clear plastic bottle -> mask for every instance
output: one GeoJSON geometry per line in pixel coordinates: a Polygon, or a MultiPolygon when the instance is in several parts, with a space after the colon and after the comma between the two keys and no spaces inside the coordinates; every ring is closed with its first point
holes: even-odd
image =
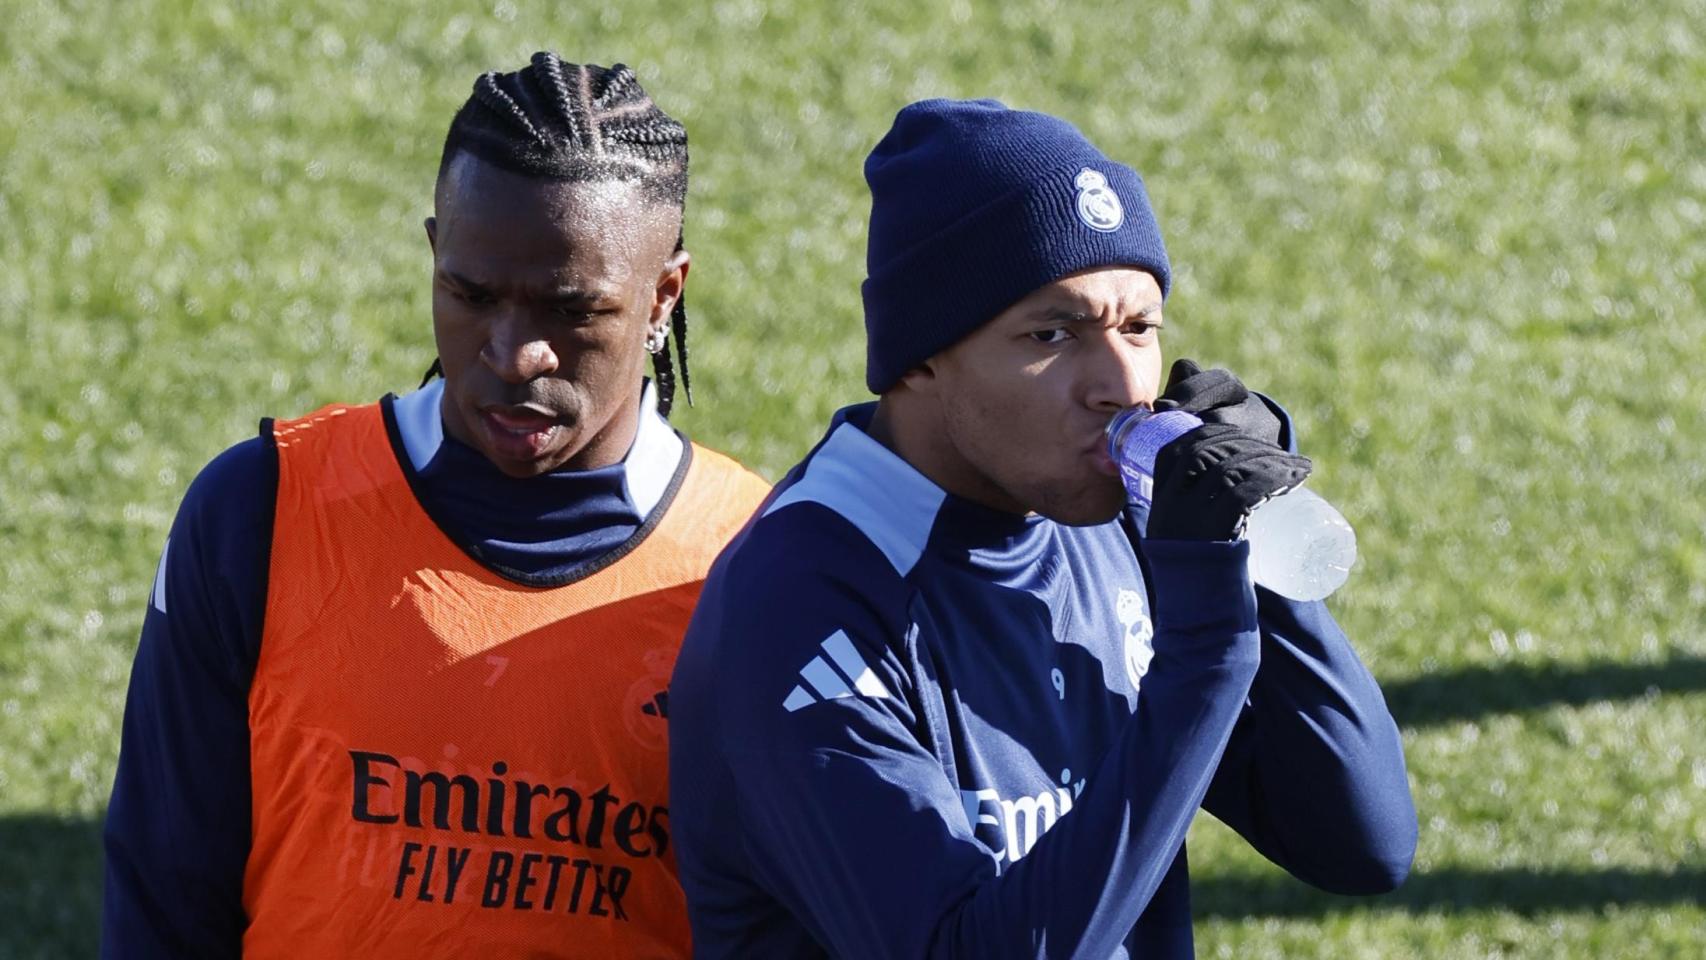
{"type": "MultiPolygon", "coordinates": [[[[1356,560],[1355,532],[1333,505],[1301,485],[1261,503],[1250,515],[1245,536],[1251,543],[1249,569],[1253,581],[1285,597],[1306,601],[1324,599],[1343,584],[1356,560]]],[[[1153,496],[1153,472],[1157,453],[1168,443],[1203,423],[1195,415],[1179,410],[1155,412],[1145,407],[1133,407],[1121,412],[1108,424],[1109,454],[1120,470],[1123,482],[1134,501],[1148,502],[1153,496]]]]}

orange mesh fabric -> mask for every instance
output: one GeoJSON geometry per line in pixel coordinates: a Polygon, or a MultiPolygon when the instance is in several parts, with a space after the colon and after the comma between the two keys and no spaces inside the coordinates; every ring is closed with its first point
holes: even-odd
{"type": "Polygon", "coordinates": [[[250,699],[254,839],[245,879],[247,957],[687,957],[690,951],[685,909],[669,844],[666,687],[682,635],[710,562],[768,492],[765,483],[724,457],[694,445],[690,469],[660,521],[631,551],[585,579],[553,589],[519,586],[476,563],[435,526],[414,498],[389,441],[379,406],[330,407],[274,428],[280,471],[265,630],[250,699]]]}

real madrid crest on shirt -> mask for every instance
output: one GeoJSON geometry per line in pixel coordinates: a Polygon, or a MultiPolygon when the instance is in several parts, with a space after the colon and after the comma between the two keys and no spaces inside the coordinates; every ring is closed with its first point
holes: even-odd
{"type": "Polygon", "coordinates": [[[1135,690],[1140,687],[1142,678],[1147,672],[1154,655],[1153,645],[1154,627],[1148,612],[1148,603],[1144,593],[1123,588],[1118,591],[1116,598],[1116,616],[1125,630],[1125,664],[1128,678],[1135,690]]]}
{"type": "Polygon", "coordinates": [[[1108,187],[1105,175],[1086,166],[1075,176],[1077,215],[1087,226],[1100,232],[1113,232],[1123,224],[1124,216],[1123,207],[1116,193],[1108,187]]]}

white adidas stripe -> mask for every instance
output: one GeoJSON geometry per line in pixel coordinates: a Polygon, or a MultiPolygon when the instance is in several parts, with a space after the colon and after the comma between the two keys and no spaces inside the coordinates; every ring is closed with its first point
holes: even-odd
{"type": "Polygon", "coordinates": [[[852,696],[851,692],[840,677],[819,657],[814,657],[801,671],[801,675],[811,686],[822,699],[834,699],[852,696]]]}
{"type": "Polygon", "coordinates": [[[805,684],[793,686],[782,706],[790,713],[814,703],[858,695],[876,699],[890,698],[890,692],[872,668],[865,662],[844,631],[838,629],[819,645],[835,665],[835,669],[820,656],[814,656],[799,673],[805,684]]]}
{"type": "Polygon", "coordinates": [[[838,630],[821,644],[845,674],[854,680],[855,689],[863,696],[881,699],[890,696],[886,687],[860,656],[843,630],[838,630]]]}
{"type": "Polygon", "coordinates": [[[788,712],[793,712],[805,706],[818,702],[816,698],[799,686],[795,686],[783,703],[785,708],[788,712]]]}

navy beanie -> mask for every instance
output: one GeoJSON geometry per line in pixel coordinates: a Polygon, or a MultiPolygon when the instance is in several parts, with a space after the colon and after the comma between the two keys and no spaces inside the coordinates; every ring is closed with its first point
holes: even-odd
{"type": "Polygon", "coordinates": [[[1011,109],[994,100],[963,101],[932,99],[906,106],[866,160],[864,171],[873,197],[863,296],[867,334],[867,387],[879,395],[896,383],[905,372],[968,335],[1029,293],[1068,274],[1101,266],[1131,265],[1154,275],[1165,298],[1170,286],[1170,271],[1162,237],[1139,174],[1107,158],[1070,123],[1045,114],[1011,109]]]}

